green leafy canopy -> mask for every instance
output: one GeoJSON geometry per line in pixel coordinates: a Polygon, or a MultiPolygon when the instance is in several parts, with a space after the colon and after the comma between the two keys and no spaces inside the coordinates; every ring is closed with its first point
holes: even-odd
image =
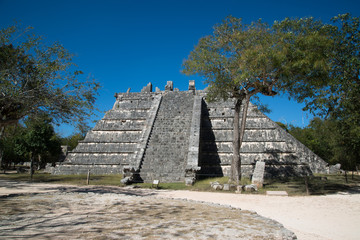
{"type": "MultiPolygon", "coordinates": [[[[275,22],[272,27],[260,20],[245,25],[241,19],[230,16],[220,24],[215,26],[213,34],[200,39],[198,44],[183,64],[183,73],[190,75],[197,74],[204,77],[205,83],[209,83],[209,99],[243,98],[247,94],[254,95],[258,93],[271,96],[278,92],[302,88],[304,81],[311,82],[311,86],[324,86],[328,67],[325,49],[332,43],[326,35],[316,31],[287,31],[286,27],[291,20],[286,19],[280,23],[275,22]]],[[[299,22],[299,29],[306,27],[316,29],[320,27],[314,20],[305,23],[299,22]]]]}
{"type": "Polygon", "coordinates": [[[56,122],[77,123],[84,124],[85,120],[93,113],[94,107],[95,97],[100,86],[94,79],[90,78],[84,79],[81,75],[83,74],[73,62],[73,54],[69,53],[60,43],[54,43],[50,45],[46,45],[41,37],[30,34],[32,28],[21,29],[15,25],[0,30],[0,127],[4,127],[15,123],[29,115],[35,116],[40,115],[45,113],[51,116],[56,122]]]}

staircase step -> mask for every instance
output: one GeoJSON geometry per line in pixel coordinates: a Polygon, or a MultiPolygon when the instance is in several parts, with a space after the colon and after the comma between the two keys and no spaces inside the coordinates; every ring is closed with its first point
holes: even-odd
{"type": "Polygon", "coordinates": [[[155,179],[160,180],[160,182],[169,182],[184,181],[185,169],[187,159],[188,143],[191,122],[193,105],[194,98],[192,94],[185,95],[172,92],[164,96],[160,105],[158,113],[148,142],[146,151],[144,155],[142,167],[140,173],[142,179],[146,182],[150,182],[155,179]]]}

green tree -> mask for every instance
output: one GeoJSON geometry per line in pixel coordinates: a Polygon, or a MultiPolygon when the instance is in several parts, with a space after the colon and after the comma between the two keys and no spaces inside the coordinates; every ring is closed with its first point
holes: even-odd
{"type": "Polygon", "coordinates": [[[28,155],[30,159],[30,172],[31,180],[33,175],[34,169],[34,163],[37,157],[40,163],[41,159],[41,155],[49,152],[55,155],[59,155],[60,151],[61,151],[60,142],[56,136],[53,126],[51,124],[51,119],[45,116],[35,119],[29,119],[25,121],[26,129],[22,133],[17,139],[15,145],[15,150],[18,155],[28,155]]]}
{"type": "Polygon", "coordinates": [[[298,88],[295,86],[289,86],[291,95],[300,102],[304,102],[306,106],[303,110],[309,110],[313,113],[326,118],[336,125],[338,134],[334,138],[335,143],[333,146],[336,150],[332,161],[341,162],[344,167],[354,169],[360,156],[358,149],[360,149],[360,54],[360,22],[359,17],[353,17],[349,14],[341,14],[331,19],[333,23],[327,24],[309,18],[294,20],[288,19],[282,22],[277,25],[278,29],[286,32],[290,31],[295,32],[307,32],[313,30],[307,26],[315,23],[322,27],[316,32],[327,35],[333,44],[326,46],[325,53],[329,61],[323,63],[328,66],[327,84],[321,87],[316,88],[312,88],[312,83],[307,81],[303,81],[302,86],[298,88]]]}
{"type": "Polygon", "coordinates": [[[0,140],[0,149],[4,150],[0,152],[1,156],[0,157],[2,160],[4,173],[7,168],[7,167],[13,163],[13,164],[17,164],[17,163],[26,161],[26,157],[19,155],[14,151],[16,143],[16,139],[18,139],[23,132],[24,131],[24,127],[19,124],[6,128],[4,132],[3,136],[0,140]]]}
{"type": "Polygon", "coordinates": [[[353,149],[353,146],[348,144],[351,141],[356,141],[359,137],[359,128],[345,129],[348,125],[344,125],[341,121],[332,118],[326,119],[321,119],[316,117],[310,121],[309,125],[304,128],[296,127],[291,125],[287,126],[283,124],[279,124],[292,135],[324,160],[330,164],[340,163],[343,170],[355,170],[358,163],[359,165],[359,151],[353,149]]]}
{"type": "Polygon", "coordinates": [[[69,150],[71,151],[77,147],[79,141],[83,140],[85,138],[85,134],[79,133],[75,133],[67,137],[62,139],[62,145],[66,145],[69,146],[69,150]]]}
{"type": "MultiPolygon", "coordinates": [[[[326,60],[318,43],[319,41],[324,45],[332,43],[325,36],[310,31],[301,33],[296,33],[284,31],[269,26],[260,20],[249,24],[244,24],[240,18],[229,17],[220,24],[215,26],[213,34],[200,39],[198,44],[183,64],[183,73],[190,75],[197,74],[205,78],[205,83],[209,84],[207,97],[210,102],[221,99],[234,99],[233,152],[233,158],[231,166],[231,180],[238,182],[241,177],[241,168],[240,149],[243,141],[248,107],[250,98],[258,94],[273,96],[279,91],[284,91],[289,86],[295,85],[306,79],[321,86],[325,82],[323,78],[326,74],[326,60]],[[241,109],[242,111],[241,123],[239,127],[241,109]]],[[[314,29],[318,27],[315,23],[311,25],[314,29]]]]}
{"type": "Polygon", "coordinates": [[[17,26],[11,26],[0,30],[0,128],[16,123],[21,119],[30,115],[34,116],[45,113],[52,116],[54,120],[59,122],[76,123],[84,124],[84,120],[91,114],[94,109],[95,98],[99,85],[92,79],[85,79],[81,78],[82,73],[73,62],[73,54],[69,53],[60,43],[55,43],[49,46],[45,44],[41,37],[29,34],[31,27],[21,31],[17,26]]]}
{"type": "MultiPolygon", "coordinates": [[[[51,115],[55,122],[78,123],[78,126],[86,126],[85,120],[93,113],[95,98],[100,85],[93,79],[85,79],[81,77],[82,73],[73,62],[73,54],[69,53],[60,43],[55,43],[51,45],[47,46],[40,36],[30,35],[31,28],[29,27],[23,30],[15,25],[0,30],[0,140],[6,127],[16,124],[20,120],[30,115],[35,118],[38,115],[46,114],[51,115]]],[[[1,147],[0,152],[0,168],[2,165],[3,149],[1,147]]]]}
{"type": "Polygon", "coordinates": [[[333,139],[336,138],[337,132],[335,125],[335,123],[329,120],[326,120],[316,117],[312,119],[307,127],[303,128],[292,126],[293,125],[288,126],[288,132],[298,140],[310,149],[328,163],[332,163],[333,159],[333,149],[334,143],[333,139]]]}

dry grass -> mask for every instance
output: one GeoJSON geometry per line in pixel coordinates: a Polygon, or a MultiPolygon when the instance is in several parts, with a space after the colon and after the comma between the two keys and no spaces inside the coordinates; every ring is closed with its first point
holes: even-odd
{"type": "MultiPolygon", "coordinates": [[[[317,175],[309,178],[309,191],[311,195],[320,195],[339,192],[342,191],[351,191],[352,188],[360,185],[360,175],[348,176],[348,182],[345,181],[344,175],[338,174],[334,174],[332,175],[317,175]]],[[[278,179],[266,180],[263,188],[259,190],[256,194],[265,194],[266,191],[286,191],[291,196],[299,196],[306,195],[305,178],[290,178],[288,179],[278,179]]],[[[186,186],[183,182],[167,183],[160,182],[158,189],[185,190],[214,192],[215,190],[211,188],[210,183],[216,181],[221,184],[228,183],[229,181],[228,177],[223,177],[219,178],[209,178],[197,181],[193,186],[186,186]]],[[[33,182],[80,185],[86,185],[87,175],[53,175],[41,172],[34,174],[33,182]]],[[[90,185],[123,186],[120,182],[123,176],[119,174],[117,175],[90,175],[90,185]]],[[[0,179],[8,179],[18,181],[29,181],[30,179],[29,174],[23,174],[9,173],[7,174],[0,174],[0,179]]],[[[135,187],[144,188],[152,188],[152,183],[140,183],[138,184],[134,184],[135,187]]],[[[252,182],[247,178],[243,178],[241,182],[242,185],[249,184],[252,182]]]]}

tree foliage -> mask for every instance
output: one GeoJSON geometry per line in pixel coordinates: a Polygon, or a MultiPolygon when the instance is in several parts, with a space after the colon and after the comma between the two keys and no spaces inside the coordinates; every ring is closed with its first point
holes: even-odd
{"type": "Polygon", "coordinates": [[[351,134],[344,134],[344,132],[341,121],[334,119],[323,119],[316,117],[311,120],[308,126],[304,128],[297,127],[290,125],[278,124],[283,128],[324,160],[330,164],[340,163],[345,170],[355,170],[357,164],[360,164],[360,154],[358,150],[360,148],[353,148],[347,144],[349,140],[359,142],[360,138],[360,128],[355,128],[351,130],[351,134]]]}
{"type": "Polygon", "coordinates": [[[327,60],[324,64],[328,69],[324,78],[327,84],[314,87],[307,81],[303,81],[302,86],[299,88],[293,85],[289,86],[291,96],[299,101],[306,104],[304,110],[309,110],[313,113],[326,118],[330,122],[323,122],[324,126],[330,124],[334,125],[331,131],[327,132],[329,138],[333,138],[332,148],[333,148],[331,162],[340,162],[348,169],[354,167],[359,158],[360,140],[360,44],[360,22],[359,17],[353,17],[349,14],[341,14],[331,19],[331,24],[324,23],[311,18],[292,20],[288,19],[277,25],[278,29],[282,31],[304,32],[315,30],[308,27],[308,24],[318,26],[316,32],[325,36],[330,39],[332,44],[328,45],[323,45],[319,42],[319,47],[324,48],[325,56],[327,60]]]}
{"type": "Polygon", "coordinates": [[[15,145],[14,149],[16,153],[20,156],[27,156],[31,162],[31,175],[33,172],[33,166],[35,160],[36,162],[36,156],[40,162],[41,160],[41,156],[44,156],[46,154],[55,156],[59,156],[61,149],[61,144],[60,140],[55,133],[53,126],[51,124],[51,119],[45,115],[40,118],[34,119],[27,119],[25,122],[26,127],[20,133],[15,140],[15,145]]]}
{"type": "Polygon", "coordinates": [[[12,26],[0,30],[0,128],[14,124],[25,117],[30,115],[34,116],[41,115],[45,113],[52,116],[55,121],[60,122],[85,124],[85,119],[91,114],[94,109],[95,98],[99,85],[92,79],[82,80],[81,75],[83,74],[72,61],[73,55],[66,50],[60,43],[55,43],[51,45],[47,46],[44,42],[41,37],[30,34],[31,28],[27,28],[23,31],[16,26],[12,26]]]}
{"type": "MultiPolygon", "coordinates": [[[[275,25],[278,31],[289,32],[289,31],[297,34],[305,32],[312,32],[325,37],[326,41],[330,40],[329,44],[325,44],[325,41],[319,41],[315,49],[312,49],[313,55],[322,61],[317,61],[316,65],[323,65],[326,70],[321,77],[327,84],[316,85],[304,78],[301,85],[291,85],[287,86],[290,91],[291,96],[300,102],[304,102],[306,106],[304,110],[309,110],[313,113],[326,117],[330,116],[339,119],[350,118],[358,122],[360,113],[357,110],[360,105],[359,95],[360,73],[360,48],[359,43],[360,39],[359,24],[359,17],[353,17],[349,14],[343,14],[332,18],[332,24],[326,24],[313,18],[295,19],[287,19],[275,25]],[[325,55],[318,55],[320,47],[322,49],[320,52],[325,55]]],[[[305,68],[301,64],[300,68],[305,68]]]]}
{"type": "Polygon", "coordinates": [[[66,145],[68,146],[70,151],[71,151],[76,148],[77,144],[78,146],[79,141],[83,140],[85,138],[85,134],[79,133],[75,133],[67,137],[62,139],[62,145],[66,145]]]}
{"type": "Polygon", "coordinates": [[[17,164],[28,160],[26,156],[17,154],[15,150],[16,143],[17,139],[19,139],[22,134],[24,130],[24,127],[20,125],[9,126],[4,132],[2,138],[0,138],[0,149],[3,149],[0,153],[1,155],[0,160],[1,158],[1,163],[0,165],[5,169],[7,169],[9,165],[13,164],[17,164]]]}

